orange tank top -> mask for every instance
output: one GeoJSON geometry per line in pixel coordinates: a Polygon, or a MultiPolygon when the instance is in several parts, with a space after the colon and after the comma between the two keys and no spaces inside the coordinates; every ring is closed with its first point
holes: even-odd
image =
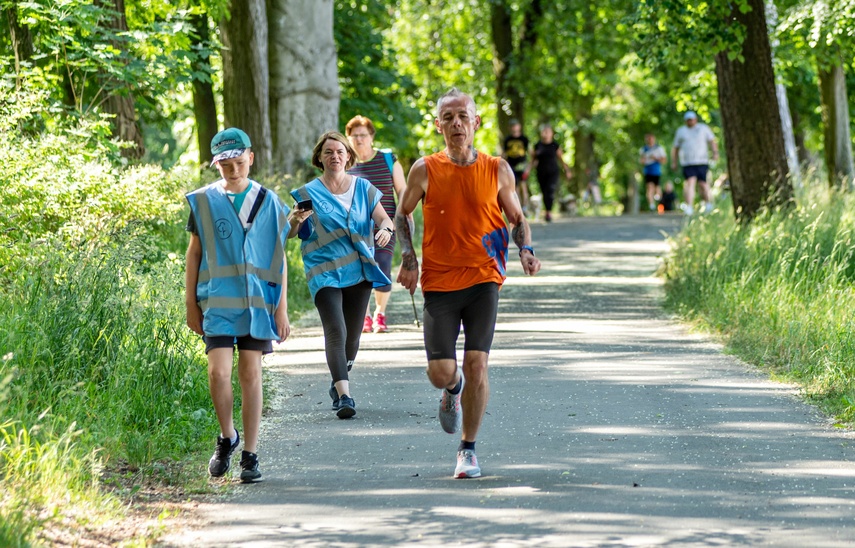
{"type": "Polygon", "coordinates": [[[467,288],[480,283],[495,282],[500,285],[504,282],[509,239],[507,226],[498,202],[498,170],[500,159],[479,152],[475,163],[465,167],[454,165],[443,151],[424,158],[428,177],[427,191],[423,203],[424,228],[421,282],[423,291],[453,291],[467,288]]]}

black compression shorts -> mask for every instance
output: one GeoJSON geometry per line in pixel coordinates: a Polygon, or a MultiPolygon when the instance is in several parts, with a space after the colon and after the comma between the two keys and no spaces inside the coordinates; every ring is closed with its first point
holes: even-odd
{"type": "Polygon", "coordinates": [[[424,317],[424,340],[428,360],[449,359],[456,359],[456,344],[462,323],[465,337],[464,351],[472,350],[490,352],[497,316],[499,286],[494,282],[488,282],[460,290],[447,292],[425,292],[424,317]]]}

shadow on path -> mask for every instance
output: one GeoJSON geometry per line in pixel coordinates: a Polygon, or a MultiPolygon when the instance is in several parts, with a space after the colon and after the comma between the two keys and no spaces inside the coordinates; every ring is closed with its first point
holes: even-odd
{"type": "Polygon", "coordinates": [[[850,433],[835,430],[811,407],[798,400],[792,387],[770,382],[754,370],[721,353],[720,347],[672,322],[661,310],[661,281],[652,276],[666,247],[662,234],[678,229],[678,217],[641,216],[634,218],[571,219],[533,227],[535,246],[545,268],[536,278],[523,278],[515,261],[502,294],[491,364],[491,400],[477,446],[484,477],[477,480],[451,480],[458,437],[441,432],[436,417],[439,394],[426,380],[421,332],[412,323],[412,304],[398,287],[390,307],[391,334],[366,335],[351,379],[359,414],[350,422],[335,419],[326,392],[329,382],[317,319],[310,316],[268,364],[275,390],[264,420],[260,454],[265,483],[235,488],[227,503],[201,506],[204,528],[174,533],[163,540],[167,546],[614,546],[851,546],[855,538],[855,467],[850,433]]]}

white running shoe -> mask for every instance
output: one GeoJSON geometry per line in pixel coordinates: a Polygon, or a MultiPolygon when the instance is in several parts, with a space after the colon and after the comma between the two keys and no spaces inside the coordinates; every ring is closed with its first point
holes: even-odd
{"type": "Polygon", "coordinates": [[[454,475],[455,479],[477,478],[481,476],[481,470],[478,464],[475,451],[466,449],[457,452],[457,464],[454,475]]]}
{"type": "Polygon", "coordinates": [[[712,212],[714,209],[714,205],[710,202],[705,203],[704,212],[708,214],[712,212]]]}
{"type": "Polygon", "coordinates": [[[461,373],[460,380],[461,388],[457,395],[449,393],[447,389],[443,389],[438,415],[441,426],[445,432],[451,434],[455,433],[460,429],[462,424],[461,399],[464,383],[464,379],[461,373]]]}

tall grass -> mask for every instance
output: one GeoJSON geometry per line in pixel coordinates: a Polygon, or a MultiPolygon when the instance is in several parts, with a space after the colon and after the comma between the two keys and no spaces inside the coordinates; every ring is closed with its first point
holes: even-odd
{"type": "Polygon", "coordinates": [[[110,235],[115,243],[81,244],[75,249],[50,239],[42,245],[48,249],[22,265],[12,285],[17,291],[16,299],[4,294],[5,305],[0,310],[0,349],[5,359],[0,365],[0,377],[10,378],[2,409],[2,417],[15,417],[0,428],[6,442],[0,447],[0,478],[10,500],[3,501],[17,522],[28,517],[31,525],[55,518],[67,519],[68,502],[110,499],[95,489],[102,466],[121,462],[140,470],[161,459],[180,460],[210,438],[214,421],[210,407],[205,362],[196,339],[183,328],[183,268],[178,257],[146,265],[144,239],[129,226],[110,235]]]}
{"type": "Polygon", "coordinates": [[[802,385],[806,395],[819,403],[830,413],[847,422],[855,421],[855,283],[855,263],[853,259],[853,234],[855,230],[855,196],[837,193],[817,182],[798,197],[796,205],[790,209],[764,212],[749,224],[740,225],[733,218],[732,211],[728,206],[709,215],[694,218],[680,234],[671,241],[672,251],[664,267],[667,306],[681,315],[721,334],[732,351],[750,362],[769,369],[773,374],[802,385]]]}

